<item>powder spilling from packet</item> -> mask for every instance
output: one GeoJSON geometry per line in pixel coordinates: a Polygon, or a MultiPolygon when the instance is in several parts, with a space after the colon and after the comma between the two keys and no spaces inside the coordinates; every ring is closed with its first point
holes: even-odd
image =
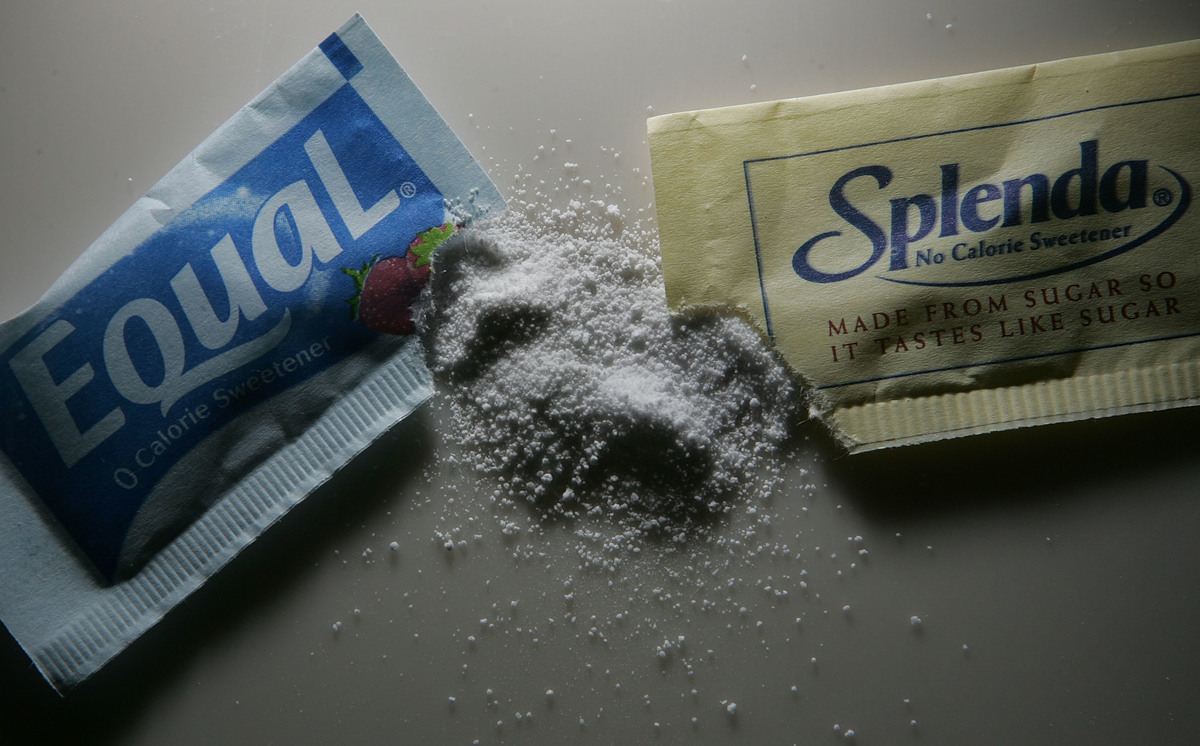
{"type": "Polygon", "coordinates": [[[427,251],[468,218],[504,208],[504,201],[485,174],[362,19],[355,16],[190,154],[102,236],[38,303],[0,328],[0,526],[0,617],[50,683],[62,692],[94,673],[362,449],[433,393],[418,340],[412,335],[411,308],[428,273],[427,251]]]}
{"type": "MultiPolygon", "coordinates": [[[[682,541],[703,533],[739,499],[770,491],[771,471],[797,411],[794,381],[751,325],[734,316],[695,312],[673,317],[665,306],[656,240],[624,229],[618,207],[575,200],[557,220],[513,210],[447,242],[433,254],[433,274],[421,321],[434,375],[445,382],[460,448],[478,470],[499,476],[498,498],[529,502],[546,520],[600,517],[615,544],[651,538],[682,541]]],[[[619,555],[601,550],[604,563],[619,555]]]]}
{"type": "Polygon", "coordinates": [[[1200,178],[1200,41],[858,91],[651,118],[649,132],[668,298],[672,307],[721,306],[741,308],[814,389],[814,410],[853,452],[1016,427],[1200,404],[1200,267],[1193,259],[1200,223],[1192,190],[1200,178]]]}

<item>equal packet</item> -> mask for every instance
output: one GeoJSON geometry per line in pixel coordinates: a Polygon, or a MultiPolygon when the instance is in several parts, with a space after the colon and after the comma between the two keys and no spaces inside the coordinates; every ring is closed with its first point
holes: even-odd
{"type": "Polygon", "coordinates": [[[1200,216],[1193,191],[1200,175],[1200,45],[1194,41],[871,89],[661,116],[648,121],[666,289],[671,308],[712,305],[735,309],[754,321],[813,392],[812,410],[852,452],[1025,426],[1192,405],[1200,403],[1200,216]]]}
{"type": "Polygon", "coordinates": [[[497,189],[360,16],[356,15],[202,143],[101,236],[36,304],[0,328],[0,619],[60,694],[94,673],[362,449],[432,395],[431,381],[408,314],[428,270],[428,251],[466,219],[505,207],[497,189]]]}

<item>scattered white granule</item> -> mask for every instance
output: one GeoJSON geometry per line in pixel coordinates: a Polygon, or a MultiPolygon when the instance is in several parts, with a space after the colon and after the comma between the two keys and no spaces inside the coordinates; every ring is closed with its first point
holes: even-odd
{"type": "MultiPolygon", "coordinates": [[[[611,539],[626,547],[642,537],[682,541],[710,530],[713,516],[726,513],[737,498],[767,495],[779,471],[777,459],[799,411],[794,381],[752,326],[733,315],[694,311],[676,316],[667,312],[656,238],[627,229],[621,209],[604,202],[572,200],[567,210],[548,215],[511,210],[444,243],[433,256],[433,274],[418,319],[432,368],[446,392],[460,451],[479,471],[500,477],[499,497],[524,501],[548,518],[606,515],[619,533],[611,539]]],[[[608,564],[614,554],[599,548],[608,564]]]]}

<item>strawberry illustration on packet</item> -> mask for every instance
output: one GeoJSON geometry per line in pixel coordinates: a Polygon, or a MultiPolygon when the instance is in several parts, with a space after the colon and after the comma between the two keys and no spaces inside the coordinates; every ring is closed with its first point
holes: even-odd
{"type": "Polygon", "coordinates": [[[342,268],[343,272],[354,280],[356,293],[346,301],[351,305],[352,319],[359,319],[372,331],[394,335],[408,335],[414,333],[413,307],[429,279],[431,253],[454,234],[459,226],[448,222],[421,232],[411,243],[404,255],[381,258],[376,255],[364,263],[360,269],[342,268]]]}

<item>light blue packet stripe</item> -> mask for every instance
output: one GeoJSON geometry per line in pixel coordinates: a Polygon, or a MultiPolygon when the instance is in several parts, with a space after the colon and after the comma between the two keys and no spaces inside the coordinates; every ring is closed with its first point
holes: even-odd
{"type": "Polygon", "coordinates": [[[389,256],[401,263],[410,243],[430,229],[502,209],[504,201],[489,179],[361,18],[357,15],[212,135],[131,208],[25,313],[0,327],[0,510],[0,618],[60,692],[91,674],[358,452],[430,396],[431,384],[415,337],[380,334],[355,317],[346,301],[360,289],[349,275],[389,256]]]}

